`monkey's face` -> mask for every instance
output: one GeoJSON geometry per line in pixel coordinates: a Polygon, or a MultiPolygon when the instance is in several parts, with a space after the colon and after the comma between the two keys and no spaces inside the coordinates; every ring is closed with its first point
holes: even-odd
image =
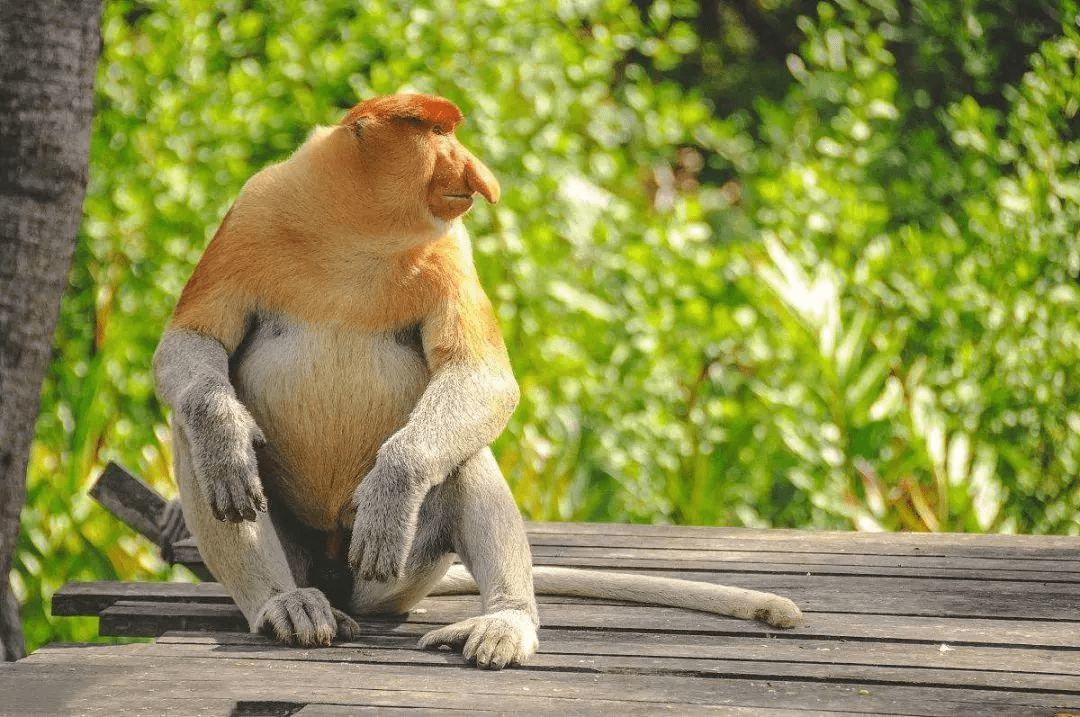
{"type": "Polygon", "coordinates": [[[396,95],[369,100],[354,107],[341,123],[351,129],[358,146],[359,178],[364,196],[362,201],[376,216],[365,211],[365,227],[402,247],[439,237],[447,231],[450,222],[470,210],[477,192],[493,204],[500,197],[500,187],[493,174],[457,140],[453,131],[463,118],[458,108],[445,99],[422,95],[396,95]]]}
{"type": "Polygon", "coordinates": [[[451,221],[472,208],[474,194],[479,193],[490,203],[498,202],[500,188],[493,174],[458,141],[451,131],[447,133],[436,126],[422,131],[431,132],[424,143],[434,152],[434,165],[428,187],[428,209],[435,218],[451,221]]]}

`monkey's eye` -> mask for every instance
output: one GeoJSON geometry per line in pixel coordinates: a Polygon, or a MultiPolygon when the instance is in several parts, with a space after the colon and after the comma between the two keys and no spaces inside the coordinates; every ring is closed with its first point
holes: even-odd
{"type": "Polygon", "coordinates": [[[447,134],[444,128],[439,125],[434,125],[432,129],[433,133],[437,135],[443,136],[447,134]]]}

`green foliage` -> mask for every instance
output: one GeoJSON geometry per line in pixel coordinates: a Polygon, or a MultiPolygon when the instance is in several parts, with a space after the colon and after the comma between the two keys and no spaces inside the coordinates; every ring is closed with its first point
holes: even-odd
{"type": "Polygon", "coordinates": [[[171,495],[166,413],[154,396],[149,358],[177,296],[203,247],[248,175],[295,149],[314,124],[335,122],[357,98],[404,90],[442,93],[466,112],[461,138],[501,178],[504,200],[469,217],[480,274],[499,313],[524,398],[496,452],[528,518],[934,530],[1080,532],[1080,208],[1076,6],[1066,1],[1017,19],[1010,3],[887,0],[718,4],[578,0],[547,6],[491,0],[466,4],[435,0],[403,9],[389,2],[235,0],[217,3],[127,1],[107,3],[86,214],[39,418],[15,580],[32,648],[52,639],[90,639],[95,625],[47,616],[47,599],[64,581],[101,578],[183,579],[85,495],[105,460],[118,459],[171,495]]]}

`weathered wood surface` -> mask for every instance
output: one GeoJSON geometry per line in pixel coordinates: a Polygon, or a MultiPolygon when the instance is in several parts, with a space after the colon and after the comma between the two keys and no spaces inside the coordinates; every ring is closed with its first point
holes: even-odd
{"type": "Polygon", "coordinates": [[[167,502],[143,481],[115,462],[109,462],[89,492],[93,498],[132,528],[160,546],[164,542],[158,524],[167,502]]]}
{"type": "MultiPolygon", "coordinates": [[[[477,613],[477,597],[430,598],[402,619],[362,621],[363,638],[322,650],[290,650],[247,632],[241,615],[218,584],[72,583],[54,596],[54,615],[99,615],[102,635],[157,636],[156,642],[124,645],[52,645],[0,671],[0,714],[295,714],[305,717],[423,710],[432,713],[602,714],[741,714],[1080,715],[1080,537],[896,535],[576,524],[529,524],[536,564],[609,567],[766,589],[789,595],[805,609],[805,625],[783,632],[759,624],[674,609],[558,598],[541,598],[541,652],[525,667],[492,674],[464,666],[456,654],[417,651],[416,639],[428,629],[477,613]]],[[[177,559],[199,563],[196,547],[177,545],[177,559]]]]}

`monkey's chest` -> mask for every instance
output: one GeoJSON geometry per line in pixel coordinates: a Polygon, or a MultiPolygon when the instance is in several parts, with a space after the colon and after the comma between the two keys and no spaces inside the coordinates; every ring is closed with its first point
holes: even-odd
{"type": "Polygon", "coordinates": [[[368,334],[294,322],[275,317],[264,317],[254,326],[233,358],[231,370],[238,397],[245,404],[268,439],[267,449],[260,452],[260,476],[269,490],[287,502],[297,518],[322,531],[345,526],[352,492],[374,464],[376,452],[385,440],[404,424],[430,378],[415,330],[390,334],[368,334]]]}

